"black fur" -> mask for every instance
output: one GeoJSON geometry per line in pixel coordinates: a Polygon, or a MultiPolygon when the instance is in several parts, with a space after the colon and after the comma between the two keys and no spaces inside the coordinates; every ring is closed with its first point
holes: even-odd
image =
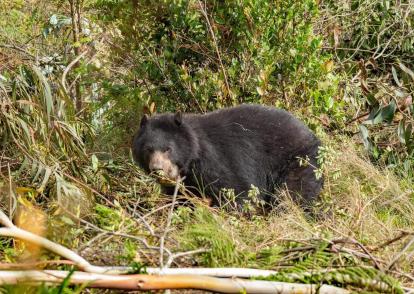
{"type": "MultiPolygon", "coordinates": [[[[318,195],[322,187],[323,181],[315,178],[314,169],[317,165],[316,157],[320,142],[312,132],[301,122],[289,113],[283,110],[259,105],[243,105],[235,107],[223,109],[202,115],[194,114],[162,114],[149,118],[145,118],[141,123],[141,128],[133,142],[133,154],[138,164],[148,171],[148,156],[152,150],[170,150],[170,160],[179,167],[181,176],[186,176],[185,185],[194,187],[201,183],[207,188],[206,196],[217,196],[221,188],[233,188],[241,200],[246,197],[246,193],[252,185],[258,187],[267,202],[272,202],[269,195],[274,192],[276,188],[286,186],[290,191],[292,196],[306,204],[310,204],[318,195]],[[309,157],[310,166],[299,166],[298,157],[303,158],[309,157]]],[[[217,199],[213,198],[214,204],[217,204],[217,199]]]]}

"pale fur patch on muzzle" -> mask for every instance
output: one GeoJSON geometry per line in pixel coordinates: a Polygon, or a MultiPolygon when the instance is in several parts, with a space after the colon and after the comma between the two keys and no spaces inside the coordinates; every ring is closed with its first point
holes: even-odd
{"type": "Polygon", "coordinates": [[[168,151],[166,152],[156,151],[151,154],[149,164],[149,168],[151,172],[162,171],[163,175],[169,179],[173,180],[177,180],[179,177],[179,170],[178,166],[172,163],[169,157],[169,153],[168,151]]]}

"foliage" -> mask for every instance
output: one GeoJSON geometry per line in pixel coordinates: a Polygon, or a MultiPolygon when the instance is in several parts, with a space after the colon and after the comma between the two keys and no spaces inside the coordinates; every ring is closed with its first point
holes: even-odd
{"type": "Polygon", "coordinates": [[[366,118],[359,127],[361,132],[365,147],[372,155],[373,159],[384,163],[390,167],[395,169],[398,174],[409,179],[413,178],[414,140],[413,126],[414,116],[412,97],[414,94],[414,73],[402,63],[398,63],[398,67],[392,67],[392,73],[394,81],[396,85],[384,82],[379,82],[375,79],[371,82],[367,82],[366,96],[369,103],[367,108],[369,112],[366,118]],[[377,87],[373,84],[377,81],[377,87]]]}
{"type": "Polygon", "coordinates": [[[6,158],[5,164],[11,167],[13,176],[20,179],[20,186],[27,184],[36,188],[32,189],[28,188],[35,196],[44,194],[55,195],[57,200],[64,205],[68,198],[75,200],[80,204],[85,203],[82,199],[85,194],[80,187],[67,181],[67,176],[82,174],[80,167],[86,155],[84,142],[85,138],[92,135],[91,131],[87,124],[75,116],[70,98],[54,79],[46,76],[39,67],[33,64],[23,64],[12,65],[1,74],[3,78],[0,82],[1,99],[2,105],[0,113],[0,138],[4,154],[6,158]]]}
{"type": "Polygon", "coordinates": [[[359,110],[351,121],[359,122],[359,128],[365,146],[374,162],[394,169],[396,173],[405,178],[412,184],[413,172],[413,133],[412,129],[413,115],[414,74],[412,64],[414,57],[414,7],[410,1],[370,1],[362,0],[352,1],[344,0],[342,1],[324,1],[321,9],[323,16],[319,20],[318,30],[325,35],[324,42],[325,47],[336,56],[336,60],[349,78],[344,81],[343,98],[353,107],[359,110]]]}
{"type": "Polygon", "coordinates": [[[159,111],[180,109],[200,112],[240,103],[265,103],[316,114],[329,113],[339,122],[343,119],[342,102],[336,100],[335,93],[338,78],[330,72],[332,67],[329,55],[320,51],[321,39],[313,34],[313,22],[319,11],[314,1],[298,1],[294,0],[273,2],[251,0],[223,2],[209,1],[166,1],[152,2],[108,1],[102,0],[97,2],[97,7],[103,10],[102,19],[106,25],[116,24],[119,30],[115,38],[117,46],[112,47],[115,65],[123,65],[124,70],[108,83],[104,83],[105,95],[101,103],[110,117],[118,121],[120,112],[126,120],[132,119],[137,124],[137,111],[144,106],[154,102],[159,111]],[[125,113],[125,109],[130,109],[131,113],[125,113]],[[111,109],[105,108],[111,102],[111,109]]]}
{"type": "MultiPolygon", "coordinates": [[[[352,255],[344,255],[332,254],[329,250],[329,244],[325,242],[321,242],[315,246],[315,250],[307,252],[299,256],[298,260],[291,261],[293,266],[280,271],[276,274],[266,278],[266,280],[283,281],[294,283],[320,284],[341,285],[339,286],[351,285],[367,291],[377,291],[381,293],[404,293],[398,281],[381,271],[371,267],[364,267],[358,264],[352,255]]],[[[300,248],[300,244],[297,245],[296,248],[300,248]]]]}
{"type": "Polygon", "coordinates": [[[328,40],[333,47],[344,48],[343,50],[339,49],[338,53],[342,59],[364,60],[373,59],[386,70],[385,66],[394,63],[396,58],[399,58],[402,62],[414,59],[414,38],[413,34],[414,24],[414,9],[412,5],[409,1],[405,1],[397,2],[393,1],[367,0],[358,0],[354,1],[344,0],[339,1],[323,1],[325,8],[324,27],[328,29],[330,37],[328,40]]]}
{"type": "Polygon", "coordinates": [[[231,265],[240,265],[243,257],[242,253],[238,248],[226,229],[223,225],[224,220],[210,214],[208,210],[198,208],[194,213],[191,221],[192,225],[186,227],[182,232],[178,238],[181,239],[183,248],[190,250],[193,250],[199,248],[209,248],[209,251],[201,255],[202,260],[201,263],[207,266],[214,267],[223,267],[231,265]]]}

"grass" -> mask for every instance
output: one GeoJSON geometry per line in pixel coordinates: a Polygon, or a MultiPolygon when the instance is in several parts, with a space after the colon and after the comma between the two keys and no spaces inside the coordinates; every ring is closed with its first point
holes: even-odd
{"type": "MultiPolygon", "coordinates": [[[[270,215],[249,218],[212,209],[198,208],[182,224],[181,234],[175,235],[185,249],[208,248],[212,250],[195,258],[197,264],[205,266],[240,266],[276,269],[282,271],[296,269],[303,273],[312,270],[343,268],[363,268],[369,266],[371,271],[376,266],[381,270],[401,279],[402,271],[412,270],[413,258],[412,254],[402,254],[394,270],[386,271],[394,258],[400,254],[409,237],[403,238],[397,242],[381,247],[380,245],[404,232],[414,232],[412,192],[402,189],[397,178],[386,170],[371,165],[361,152],[354,150],[352,142],[330,142],[336,153],[326,165],[326,182],[321,203],[315,210],[316,219],[308,216],[287,197],[282,202],[270,215]],[[365,249],[372,252],[373,258],[362,258],[358,253],[363,253],[365,249]],[[352,250],[341,253],[341,246],[352,250]],[[336,249],[335,241],[341,244],[336,249]]],[[[402,279],[408,286],[413,282],[402,279]]]]}

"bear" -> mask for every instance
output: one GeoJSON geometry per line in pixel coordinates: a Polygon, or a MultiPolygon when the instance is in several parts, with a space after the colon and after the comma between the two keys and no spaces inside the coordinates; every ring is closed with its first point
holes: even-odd
{"type": "Polygon", "coordinates": [[[203,193],[210,198],[213,206],[220,206],[222,189],[233,189],[238,208],[247,200],[249,190],[255,187],[259,190],[259,199],[267,204],[276,204],[278,199],[274,195],[281,187],[288,190],[292,198],[308,208],[317,199],[323,185],[323,178],[315,176],[315,169],[319,168],[317,158],[320,141],[307,126],[287,111],[273,107],[254,104],[242,104],[242,105],[221,109],[204,114],[163,113],[149,117],[145,115],[141,118],[140,127],[133,140],[132,151],[134,160],[148,173],[160,171],[169,179],[174,180],[184,177],[185,187],[191,187],[200,197],[203,193]]]}

